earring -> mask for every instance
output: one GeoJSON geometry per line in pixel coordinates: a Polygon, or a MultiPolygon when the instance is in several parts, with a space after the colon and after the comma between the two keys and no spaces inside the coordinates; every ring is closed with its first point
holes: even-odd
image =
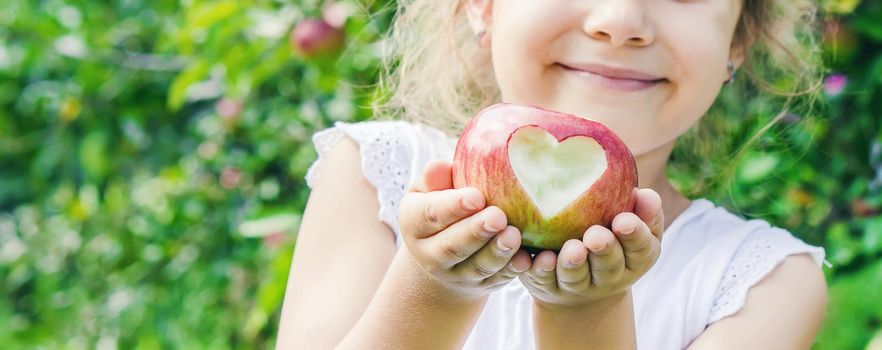
{"type": "Polygon", "coordinates": [[[482,29],[476,34],[475,39],[475,40],[478,46],[481,46],[482,42],[482,39],[486,32],[486,30],[484,29],[482,29]]]}
{"type": "Polygon", "coordinates": [[[727,70],[729,74],[729,78],[726,82],[726,84],[732,85],[735,81],[735,72],[736,70],[732,61],[728,61],[727,66],[727,70]]]}

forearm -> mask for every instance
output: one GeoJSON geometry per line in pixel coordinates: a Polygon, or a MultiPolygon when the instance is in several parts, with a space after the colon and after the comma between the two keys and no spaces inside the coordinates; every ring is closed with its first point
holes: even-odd
{"type": "Polygon", "coordinates": [[[487,298],[466,300],[452,295],[441,288],[416,266],[406,248],[401,248],[394,258],[384,279],[366,310],[354,327],[338,345],[337,349],[456,349],[461,347],[474,325],[487,298]]]}
{"type": "Polygon", "coordinates": [[[636,349],[636,338],[631,293],[627,292],[618,297],[613,297],[604,303],[583,307],[558,307],[543,304],[533,299],[533,320],[537,349],[636,349]]]}

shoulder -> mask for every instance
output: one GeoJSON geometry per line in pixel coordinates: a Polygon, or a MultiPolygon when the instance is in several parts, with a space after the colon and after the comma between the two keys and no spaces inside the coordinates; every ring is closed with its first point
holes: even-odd
{"type": "Polygon", "coordinates": [[[824,248],[811,245],[806,243],[786,230],[772,226],[761,220],[753,220],[762,225],[747,232],[738,243],[723,269],[717,270],[722,273],[718,286],[714,292],[713,301],[707,321],[708,325],[737,313],[744,307],[754,287],[764,283],[783,266],[788,265],[787,271],[791,271],[792,260],[801,261],[808,260],[812,263],[810,267],[823,277],[821,268],[824,262],[825,252],[824,248]]]}
{"type": "Polygon", "coordinates": [[[315,133],[311,138],[318,156],[314,163],[308,169],[305,178],[307,185],[312,188],[320,175],[320,165],[341,140],[347,140],[349,153],[353,153],[354,148],[359,160],[355,164],[366,182],[376,190],[376,199],[379,205],[378,214],[379,219],[388,225],[398,238],[397,215],[398,205],[405,192],[423,166],[430,159],[438,157],[438,153],[430,142],[440,137],[434,129],[410,122],[397,120],[371,120],[354,123],[338,121],[333,126],[315,133]]]}
{"type": "Polygon", "coordinates": [[[357,123],[336,122],[333,126],[315,133],[311,138],[318,157],[308,170],[305,177],[307,184],[312,188],[314,179],[318,177],[318,167],[335,146],[343,140],[352,147],[348,147],[350,151],[355,150],[360,159],[360,169],[366,180],[379,189],[397,170],[399,179],[404,177],[401,173],[410,169],[401,169],[410,165],[410,160],[413,147],[412,142],[411,127],[408,123],[399,121],[365,121],[357,123]]]}
{"type": "Polygon", "coordinates": [[[827,304],[827,287],[824,275],[814,258],[808,253],[789,255],[750,289],[745,301],[738,311],[712,324],[691,344],[690,349],[795,348],[810,348],[822,323],[827,304]]]}
{"type": "Polygon", "coordinates": [[[695,344],[714,344],[695,348],[748,348],[763,347],[788,348],[799,347],[801,343],[773,342],[782,340],[769,338],[790,332],[789,341],[811,343],[823,316],[826,305],[826,283],[822,269],[825,253],[823,248],[809,245],[788,231],[758,219],[748,220],[714,205],[713,209],[705,211],[697,220],[701,225],[691,227],[693,238],[699,235],[706,236],[701,249],[706,256],[712,256],[713,261],[706,261],[705,280],[713,282],[704,289],[704,299],[709,303],[704,324],[709,326],[697,339],[695,344]],[[757,336],[744,337],[745,333],[757,336]]]}
{"type": "Polygon", "coordinates": [[[342,174],[357,175],[360,181],[365,179],[361,170],[361,158],[358,144],[352,139],[345,137],[340,137],[330,144],[324,145],[320,151],[319,159],[314,162],[310,170],[313,174],[306,177],[308,183],[311,188],[316,189],[333,176],[318,176],[319,169],[326,170],[322,173],[329,174],[342,174]]]}
{"type": "Polygon", "coordinates": [[[311,137],[319,159],[308,169],[306,176],[307,185],[311,186],[316,174],[317,165],[323,157],[336,143],[345,138],[352,140],[358,148],[365,178],[379,190],[394,185],[402,193],[416,177],[426,163],[433,159],[451,160],[456,141],[454,137],[449,136],[440,129],[419,123],[397,120],[370,120],[354,123],[338,121],[333,126],[317,132],[311,137]]]}
{"type": "Polygon", "coordinates": [[[768,221],[757,219],[747,219],[705,199],[698,199],[683,215],[687,217],[672,224],[670,235],[666,235],[665,239],[671,238],[669,242],[663,242],[663,256],[667,248],[666,263],[670,263],[669,274],[681,270],[692,271],[694,278],[703,281],[703,287],[695,289],[697,300],[707,304],[701,308],[705,324],[711,324],[736,313],[744,306],[750,290],[770,275],[778,266],[798,255],[806,255],[819,272],[824,261],[825,249],[809,245],[785,229],[773,226],[768,221]]]}

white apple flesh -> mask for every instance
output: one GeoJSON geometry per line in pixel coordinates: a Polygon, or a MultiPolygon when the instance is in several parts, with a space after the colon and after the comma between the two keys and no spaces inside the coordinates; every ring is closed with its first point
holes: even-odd
{"type": "Polygon", "coordinates": [[[532,106],[503,103],[485,108],[466,126],[459,138],[454,155],[453,174],[454,188],[474,187],[482,191],[488,206],[497,206],[506,213],[509,224],[518,228],[522,234],[522,245],[534,251],[544,249],[559,250],[568,239],[581,239],[585,231],[594,224],[609,227],[615,215],[633,208],[637,183],[637,168],[633,156],[621,139],[601,123],[585,118],[532,106]]]}

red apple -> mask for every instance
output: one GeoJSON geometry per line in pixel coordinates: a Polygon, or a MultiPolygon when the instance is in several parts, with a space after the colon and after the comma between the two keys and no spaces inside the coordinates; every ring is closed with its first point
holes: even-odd
{"type": "Polygon", "coordinates": [[[341,29],[335,27],[320,19],[305,19],[297,24],[293,30],[290,37],[290,43],[293,49],[305,58],[315,58],[321,56],[333,56],[339,53],[343,46],[344,42],[344,34],[341,29]]]}
{"type": "Polygon", "coordinates": [[[529,248],[559,250],[568,239],[581,239],[585,231],[594,224],[610,227],[613,218],[618,214],[632,209],[636,198],[634,194],[638,179],[635,159],[621,139],[601,123],[572,115],[531,106],[503,103],[485,108],[465,127],[456,145],[453,164],[453,180],[455,188],[474,187],[482,191],[488,206],[498,206],[507,216],[509,224],[518,228],[522,234],[522,245],[529,248]]]}

